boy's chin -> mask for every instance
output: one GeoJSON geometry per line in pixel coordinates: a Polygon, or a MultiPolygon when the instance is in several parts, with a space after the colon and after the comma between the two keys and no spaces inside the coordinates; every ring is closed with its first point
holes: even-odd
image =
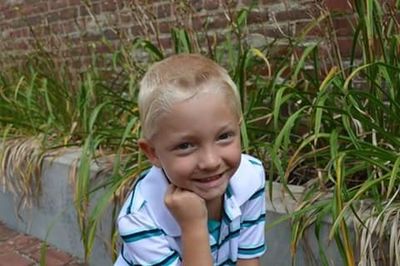
{"type": "Polygon", "coordinates": [[[224,188],[222,188],[205,192],[193,192],[195,193],[206,201],[211,201],[223,197],[226,191],[226,187],[224,188]]]}

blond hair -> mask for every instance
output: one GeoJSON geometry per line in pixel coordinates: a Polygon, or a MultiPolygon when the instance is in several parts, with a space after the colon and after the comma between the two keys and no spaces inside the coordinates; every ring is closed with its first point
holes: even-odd
{"type": "Polygon", "coordinates": [[[157,119],[171,108],[172,104],[192,98],[197,94],[204,91],[211,92],[223,92],[232,108],[240,121],[242,114],[239,94],[234,83],[225,69],[213,61],[199,54],[181,54],[169,57],[151,66],[144,76],[140,84],[139,98],[138,103],[143,137],[149,139],[155,134],[156,130],[157,119]]]}

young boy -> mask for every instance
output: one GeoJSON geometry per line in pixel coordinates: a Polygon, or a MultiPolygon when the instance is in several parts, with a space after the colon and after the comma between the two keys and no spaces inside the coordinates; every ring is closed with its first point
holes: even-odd
{"type": "Polygon", "coordinates": [[[148,172],[138,179],[118,217],[118,228],[123,241],[120,255],[114,265],[259,265],[259,258],[265,251],[264,235],[265,213],[265,174],[260,161],[248,155],[241,154],[240,127],[242,116],[239,96],[234,83],[224,69],[214,62],[200,55],[192,54],[184,54],[172,56],[153,65],[145,75],[140,85],[139,100],[139,108],[143,137],[138,144],[153,166],[148,172]]]}

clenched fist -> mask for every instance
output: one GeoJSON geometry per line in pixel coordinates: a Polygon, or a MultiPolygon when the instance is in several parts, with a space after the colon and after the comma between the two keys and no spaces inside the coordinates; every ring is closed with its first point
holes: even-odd
{"type": "Polygon", "coordinates": [[[205,200],[200,197],[196,194],[190,191],[179,188],[172,184],[170,184],[165,195],[164,200],[167,207],[171,213],[175,218],[180,226],[182,231],[191,230],[190,228],[194,228],[200,225],[202,226],[207,225],[207,219],[208,215],[205,200]]]}

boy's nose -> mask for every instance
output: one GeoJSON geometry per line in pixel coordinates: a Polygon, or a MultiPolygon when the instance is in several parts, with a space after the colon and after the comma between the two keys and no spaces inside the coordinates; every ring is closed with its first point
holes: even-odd
{"type": "Polygon", "coordinates": [[[221,159],[217,152],[212,148],[210,146],[209,148],[205,148],[203,152],[201,154],[201,158],[199,158],[199,162],[198,164],[200,169],[209,171],[210,170],[215,170],[219,168],[221,161],[221,159]]]}

